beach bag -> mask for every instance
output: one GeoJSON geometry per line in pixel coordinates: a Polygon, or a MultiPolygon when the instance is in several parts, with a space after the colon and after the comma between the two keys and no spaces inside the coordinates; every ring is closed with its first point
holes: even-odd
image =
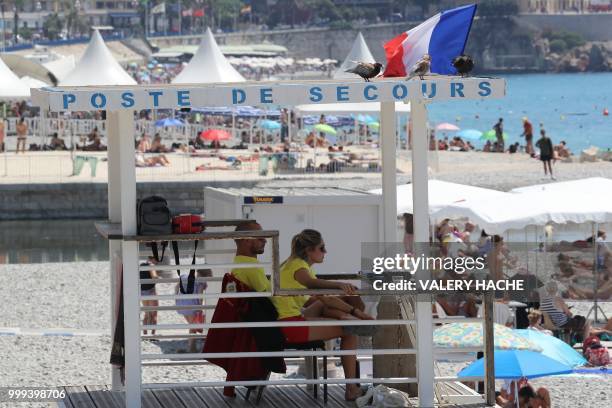
{"type": "Polygon", "coordinates": [[[192,214],[182,214],[172,218],[172,229],[175,234],[196,234],[200,233],[204,230],[201,216],[192,214]]]}
{"type": "Polygon", "coordinates": [[[159,196],[150,196],[140,200],[138,203],[137,214],[138,225],[137,226],[139,235],[155,235],[172,234],[171,214],[165,199],[159,196]]]}
{"type": "Polygon", "coordinates": [[[587,359],[590,365],[595,366],[607,366],[610,362],[610,357],[608,349],[604,346],[599,343],[596,343],[588,348],[585,356],[587,359]]]}

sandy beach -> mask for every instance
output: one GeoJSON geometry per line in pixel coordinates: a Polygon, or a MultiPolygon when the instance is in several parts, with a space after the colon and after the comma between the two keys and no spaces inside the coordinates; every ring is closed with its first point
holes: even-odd
{"type": "MultiPolygon", "coordinates": [[[[358,172],[322,173],[315,174],[298,171],[291,174],[275,174],[270,164],[268,174],[264,176],[259,174],[259,161],[244,162],[239,169],[231,169],[229,162],[213,157],[192,157],[178,153],[166,154],[171,165],[164,167],[136,168],[137,181],[253,181],[268,185],[281,185],[286,180],[299,185],[312,185],[315,179],[317,185],[341,186],[367,189],[380,187],[381,173],[362,171],[358,172]],[[202,165],[212,168],[196,172],[196,167],[202,165]]],[[[541,162],[523,153],[507,154],[472,152],[433,151],[428,153],[428,158],[430,178],[438,179],[504,191],[518,187],[549,182],[544,176],[541,162]]],[[[73,163],[70,152],[31,152],[24,155],[12,153],[0,154],[0,184],[45,183],[106,183],[108,178],[108,164],[105,152],[78,152],[74,154],[97,158],[96,173],[92,178],[89,164],[85,164],[80,175],[72,176],[73,163]]],[[[557,161],[553,167],[556,179],[562,181],[591,177],[612,177],[612,163],[606,161],[580,163],[575,155],[571,163],[557,161]]],[[[411,177],[411,151],[397,150],[398,184],[409,182],[411,177]]],[[[370,147],[349,146],[346,151],[374,159],[380,156],[378,149],[370,147]]],[[[306,148],[300,155],[297,166],[304,167],[308,159],[315,159],[314,149],[306,148]]],[[[253,151],[222,149],[219,154],[236,157],[249,156],[253,151]]],[[[316,149],[316,165],[328,163],[329,159],[324,149],[316,149]]]]}

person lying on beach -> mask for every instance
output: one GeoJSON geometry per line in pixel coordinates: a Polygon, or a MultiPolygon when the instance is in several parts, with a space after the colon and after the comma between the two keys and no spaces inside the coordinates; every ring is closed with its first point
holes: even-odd
{"type": "MultiPolygon", "coordinates": [[[[292,255],[283,265],[281,272],[281,288],[306,288],[296,279],[302,277],[304,268],[310,280],[319,280],[312,277],[309,261],[322,260],[325,254],[323,241],[314,239],[305,242],[294,238],[292,249],[292,255]],[[314,247],[309,244],[318,241],[314,247]]],[[[271,290],[270,282],[265,275],[264,269],[256,266],[258,262],[257,256],[263,254],[266,243],[266,238],[235,240],[236,250],[235,263],[254,263],[254,268],[236,268],[231,271],[237,279],[259,292],[267,292],[271,290]]],[[[353,350],[357,348],[358,342],[357,336],[348,332],[347,326],[328,326],[312,327],[306,326],[296,327],[281,327],[287,343],[301,343],[319,340],[341,339],[340,346],[341,350],[353,350]]],[[[271,299],[278,313],[278,319],[288,321],[322,320],[325,306],[319,297],[297,296],[278,296],[271,299]]],[[[360,314],[365,318],[372,318],[359,308],[349,304],[349,309],[338,297],[334,305],[341,308],[333,311],[334,315],[342,312],[347,319],[357,319],[360,314]]],[[[356,378],[356,355],[346,355],[341,357],[345,378],[356,378]]],[[[363,394],[357,384],[346,384],[345,400],[352,401],[363,394]]],[[[356,289],[351,285],[339,282],[323,281],[328,288],[338,288],[350,293],[356,289]]],[[[261,226],[255,222],[240,224],[235,231],[261,231],[261,226]]],[[[308,234],[301,237],[315,237],[308,234]]]]}
{"type": "MultiPolygon", "coordinates": [[[[520,408],[551,408],[551,400],[549,391],[543,387],[539,387],[536,392],[526,379],[524,379],[519,381],[518,400],[520,408]]],[[[500,393],[496,393],[496,402],[503,408],[516,408],[515,393],[514,389],[517,382],[513,381],[505,387],[502,387],[502,391],[500,393]]]]}
{"type": "Polygon", "coordinates": [[[170,164],[169,160],[167,159],[165,155],[161,154],[157,156],[153,156],[147,157],[142,153],[137,153],[135,157],[135,161],[136,167],[144,167],[169,166],[170,164]]]}

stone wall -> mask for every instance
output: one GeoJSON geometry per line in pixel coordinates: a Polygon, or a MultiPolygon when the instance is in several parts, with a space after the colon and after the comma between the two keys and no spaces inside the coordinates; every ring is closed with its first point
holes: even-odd
{"type": "Polygon", "coordinates": [[[586,41],[608,41],[612,40],[612,14],[608,13],[595,13],[591,14],[522,14],[515,20],[520,24],[528,28],[540,31],[547,29],[554,31],[566,31],[581,34],[586,41]]]}
{"type": "MultiPolygon", "coordinates": [[[[90,219],[94,218],[103,219],[108,217],[107,194],[107,183],[66,183],[64,184],[26,184],[3,185],[0,197],[0,221],[9,220],[61,219],[90,219]]],[[[151,195],[160,195],[168,200],[170,209],[175,213],[201,213],[204,207],[203,196],[204,187],[252,187],[255,182],[188,182],[156,183],[138,183],[137,190],[139,198],[151,195]]]]}
{"type": "MultiPolygon", "coordinates": [[[[361,31],[375,59],[379,61],[385,61],[383,44],[394,37],[416,25],[417,23],[389,23],[365,26],[359,28],[344,30],[334,30],[326,28],[315,28],[288,30],[280,30],[261,32],[245,32],[221,34],[214,35],[219,44],[235,45],[254,44],[268,42],[286,47],[289,51],[290,56],[295,58],[318,57],[322,59],[329,58],[343,61],[350,50],[359,31],[361,31]]],[[[182,37],[158,37],[150,40],[157,46],[163,48],[181,43],[197,45],[201,41],[201,36],[184,36],[182,37]]]]}

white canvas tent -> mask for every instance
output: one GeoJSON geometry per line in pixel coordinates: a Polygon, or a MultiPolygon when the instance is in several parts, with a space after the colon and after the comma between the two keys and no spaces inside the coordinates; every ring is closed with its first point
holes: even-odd
{"type": "MultiPolygon", "coordinates": [[[[463,202],[467,200],[474,200],[486,198],[493,199],[502,200],[509,194],[495,190],[488,189],[438,180],[428,180],[429,213],[431,214],[446,206],[463,202]]],[[[397,186],[397,209],[398,215],[406,213],[414,214],[413,201],[413,191],[411,183],[397,186]]],[[[367,192],[374,194],[382,194],[382,189],[374,189],[367,192]]]]}
{"type": "Polygon", "coordinates": [[[98,30],[94,30],[92,34],[91,39],[84,53],[73,70],[69,72],[63,80],[60,80],[60,86],[89,86],[112,85],[136,85],[136,81],[125,71],[115,59],[105,44],[98,30]]]}
{"type": "Polygon", "coordinates": [[[207,28],[206,32],[198,49],[187,66],[176,76],[172,82],[174,84],[199,83],[245,82],[245,78],[232,66],[222,53],[219,48],[210,29],[211,28],[207,28]]]}
{"type": "Polygon", "coordinates": [[[529,193],[541,191],[542,192],[546,191],[547,192],[564,193],[570,196],[574,196],[582,194],[598,194],[609,195],[612,191],[612,179],[597,177],[568,181],[543,184],[536,185],[512,189],[511,193],[529,193]]]}
{"type": "Polygon", "coordinates": [[[23,99],[30,99],[30,88],[20,80],[18,76],[10,70],[0,57],[0,100],[23,99]]]}
{"type": "Polygon", "coordinates": [[[74,55],[69,55],[71,56],[61,58],[53,61],[48,62],[43,64],[43,66],[53,73],[58,80],[61,81],[76,67],[76,61],[74,55]]]}
{"type": "Polygon", "coordinates": [[[584,192],[574,194],[565,190],[537,190],[533,191],[506,195],[503,200],[492,198],[480,198],[446,206],[431,214],[436,219],[466,217],[491,234],[500,234],[510,229],[522,229],[531,225],[543,226],[549,223],[562,224],[573,223],[580,224],[589,222],[600,223],[612,222],[612,194],[610,189],[596,193],[584,192]]]}
{"type": "Polygon", "coordinates": [[[345,72],[346,70],[355,66],[355,61],[362,62],[375,62],[375,61],[367,45],[361,32],[359,32],[349,53],[340,67],[334,74],[333,79],[339,79],[358,78],[355,74],[345,72]]]}

